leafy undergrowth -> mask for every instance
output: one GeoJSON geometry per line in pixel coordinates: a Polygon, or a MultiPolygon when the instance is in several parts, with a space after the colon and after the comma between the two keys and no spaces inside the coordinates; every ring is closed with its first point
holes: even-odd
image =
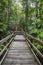
{"type": "Polygon", "coordinates": [[[6,43],[2,43],[4,44],[0,45],[0,52],[3,50],[6,45],[6,43]]]}
{"type": "Polygon", "coordinates": [[[36,48],[43,54],[43,46],[42,46],[37,43],[33,43],[36,48]]]}
{"type": "Polygon", "coordinates": [[[43,41],[43,31],[42,31],[38,29],[34,29],[30,31],[30,34],[33,36],[38,38],[43,41]]]}
{"type": "Polygon", "coordinates": [[[4,45],[0,45],[0,53],[2,51],[5,46],[4,45]]]}
{"type": "MultiPolygon", "coordinates": [[[[35,43],[33,43],[36,48],[43,54],[43,46],[39,45],[40,44],[33,42],[35,43]]],[[[36,55],[42,64],[43,65],[43,60],[35,50],[33,49],[36,55]]]]}

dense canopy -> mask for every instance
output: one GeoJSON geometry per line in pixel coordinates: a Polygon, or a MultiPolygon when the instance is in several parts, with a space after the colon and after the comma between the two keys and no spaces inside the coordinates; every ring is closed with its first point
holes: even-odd
{"type": "Polygon", "coordinates": [[[28,32],[28,33],[33,35],[36,34],[34,35],[42,40],[43,40],[43,0],[0,0],[0,39],[1,39],[7,35],[14,31],[15,27],[19,26],[20,27],[24,30],[28,32]],[[6,33],[6,31],[7,31],[7,32],[6,33]],[[4,34],[5,34],[5,35],[4,36],[4,34]]]}
{"type": "MultiPolygon", "coordinates": [[[[18,29],[18,30],[21,29],[34,37],[39,38],[37,39],[42,40],[43,43],[43,0],[0,0],[0,40],[4,38],[18,29]]],[[[43,55],[43,46],[39,45],[36,41],[32,41],[32,42],[43,55]]],[[[0,46],[0,48],[3,48],[5,46],[0,46]]],[[[36,54],[38,57],[37,53],[36,54]]],[[[33,48],[33,50],[34,50],[34,49],[33,48]]]]}
{"type": "MultiPolygon", "coordinates": [[[[29,34],[37,38],[38,38],[43,41],[43,0],[0,0],[0,40],[4,38],[8,35],[15,31],[16,30],[18,29],[16,28],[20,29],[18,28],[22,29],[29,34]]],[[[43,54],[43,47],[39,45],[36,43],[35,45],[43,54]]],[[[34,42],[33,41],[33,43],[34,43],[34,42]]]]}

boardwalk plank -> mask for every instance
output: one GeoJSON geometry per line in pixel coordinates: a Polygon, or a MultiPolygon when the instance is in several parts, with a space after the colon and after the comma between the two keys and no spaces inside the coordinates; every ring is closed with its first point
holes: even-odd
{"type": "Polygon", "coordinates": [[[39,65],[36,61],[30,49],[26,43],[26,41],[21,41],[26,39],[24,37],[23,35],[15,35],[17,36],[13,39],[18,40],[22,40],[20,41],[12,41],[12,43],[11,43],[9,51],[5,59],[6,60],[4,60],[2,65],[39,65]]]}

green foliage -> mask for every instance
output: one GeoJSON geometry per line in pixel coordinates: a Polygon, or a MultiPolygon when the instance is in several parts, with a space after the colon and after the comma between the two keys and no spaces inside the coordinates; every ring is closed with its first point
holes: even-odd
{"type": "Polygon", "coordinates": [[[8,0],[0,0],[0,39],[2,39],[8,35],[10,34],[11,30],[8,29],[8,5],[9,7],[8,2],[9,4],[8,0]]]}
{"type": "MultiPolygon", "coordinates": [[[[16,0],[13,1],[13,0],[11,0],[11,1],[10,0],[8,1],[8,0],[0,0],[0,39],[1,39],[12,33],[16,27],[16,26],[19,26],[20,28],[23,28],[23,30],[24,30],[35,37],[36,37],[40,39],[43,40],[43,0],[31,0],[31,1],[30,0],[21,0],[21,2],[19,3],[16,2],[16,0]],[[10,2],[9,2],[10,1],[10,2]],[[20,4],[21,3],[21,4],[20,4]]],[[[43,48],[40,45],[37,44],[36,47],[42,52],[43,51],[43,48]],[[41,50],[42,50],[42,51],[41,50]]]]}
{"type": "MultiPolygon", "coordinates": [[[[27,4],[28,0],[22,0],[23,4],[22,3],[24,10],[26,10],[25,12],[25,14],[27,14],[27,15],[24,16],[27,17],[28,17],[28,22],[25,23],[21,22],[23,23],[19,23],[21,24],[23,29],[27,30],[27,32],[35,37],[39,38],[39,39],[43,40],[43,12],[42,14],[43,8],[42,9],[43,5],[43,1],[41,0],[42,1],[38,0],[31,0],[30,3],[31,5],[33,2],[34,6],[29,5],[28,8],[28,9],[27,11],[26,8],[25,7],[27,4]],[[26,13],[28,12],[28,14],[26,13]]],[[[35,47],[36,46],[43,54],[43,47],[36,43],[35,47]]],[[[26,20],[27,18],[24,19],[26,20]]]]}
{"type": "Polygon", "coordinates": [[[43,32],[40,32],[39,37],[42,41],[43,39],[43,32]]]}
{"type": "Polygon", "coordinates": [[[43,54],[43,46],[38,45],[35,47],[37,47],[42,54],[43,54]]]}
{"type": "Polygon", "coordinates": [[[34,42],[33,44],[36,46],[39,51],[43,54],[43,46],[39,45],[39,44],[34,42]]]}
{"type": "Polygon", "coordinates": [[[1,51],[4,47],[4,45],[0,45],[0,53],[1,51]]]}

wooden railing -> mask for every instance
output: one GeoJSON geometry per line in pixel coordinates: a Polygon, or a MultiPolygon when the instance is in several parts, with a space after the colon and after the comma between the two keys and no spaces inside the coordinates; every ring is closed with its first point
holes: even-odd
{"type": "Polygon", "coordinates": [[[40,65],[42,65],[41,60],[43,63],[43,55],[36,47],[32,42],[35,41],[36,43],[37,41],[39,45],[43,46],[43,41],[40,40],[28,34],[23,31],[24,37],[25,35],[26,40],[28,43],[29,46],[30,44],[30,48],[34,55],[39,64],[40,65]],[[40,56],[40,61],[39,59],[40,56]],[[38,55],[38,56],[37,57],[37,55],[38,55]],[[31,41],[31,40],[32,40],[32,41],[31,41]]]}
{"type": "MultiPolygon", "coordinates": [[[[28,42],[28,47],[30,44],[30,48],[36,59],[39,64],[39,65],[43,65],[41,63],[41,59],[43,62],[43,54],[37,49],[33,43],[33,41],[38,42],[39,45],[43,46],[43,41],[40,40],[30,35],[23,31],[21,32],[23,33],[25,37],[27,42],[28,42]],[[40,61],[38,58],[39,57],[40,57],[40,61]],[[36,56],[38,55],[38,57],[36,56]],[[31,42],[31,40],[32,40],[32,41],[31,42]]],[[[1,40],[0,41],[0,47],[2,45],[6,45],[4,47],[0,52],[0,65],[1,65],[9,49],[9,46],[12,40],[13,40],[13,35],[14,37],[16,32],[12,34],[1,40]]],[[[36,44],[36,43],[35,42],[35,44],[36,44]]]]}
{"type": "Polygon", "coordinates": [[[0,65],[1,65],[9,49],[9,46],[13,39],[14,33],[12,33],[12,34],[1,40],[0,41],[0,47],[3,46],[4,46],[2,50],[0,52],[0,65]]]}

